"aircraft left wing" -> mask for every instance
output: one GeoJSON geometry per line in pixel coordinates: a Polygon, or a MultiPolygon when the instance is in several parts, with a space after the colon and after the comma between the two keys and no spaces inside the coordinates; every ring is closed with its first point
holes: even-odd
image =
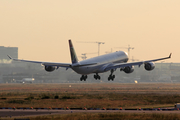
{"type": "Polygon", "coordinates": [[[33,63],[37,63],[41,64],[45,66],[55,66],[60,67],[71,68],[72,64],[66,63],[61,63],[49,62],[35,61],[26,60],[16,59],[13,58],[8,55],[7,56],[12,60],[17,61],[28,62],[33,63]]]}
{"type": "Polygon", "coordinates": [[[119,68],[123,68],[129,66],[139,66],[139,67],[143,64],[150,62],[160,61],[161,60],[170,59],[171,58],[171,54],[167,57],[156,59],[150,60],[137,62],[123,63],[116,63],[108,65],[105,69],[107,71],[113,69],[119,68]]]}

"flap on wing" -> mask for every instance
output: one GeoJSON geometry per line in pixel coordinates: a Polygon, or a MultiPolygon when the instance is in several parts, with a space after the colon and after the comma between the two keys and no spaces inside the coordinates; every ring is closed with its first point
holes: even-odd
{"type": "Polygon", "coordinates": [[[71,64],[65,63],[59,63],[47,62],[43,62],[42,65],[49,66],[53,66],[64,67],[68,68],[66,67],[71,67],[71,64]]]}
{"type": "Polygon", "coordinates": [[[118,63],[112,64],[106,67],[108,68],[104,69],[107,70],[107,71],[112,69],[121,68],[129,66],[135,66],[136,65],[140,66],[145,62],[141,61],[143,62],[138,62],[124,63],[118,63]]]}

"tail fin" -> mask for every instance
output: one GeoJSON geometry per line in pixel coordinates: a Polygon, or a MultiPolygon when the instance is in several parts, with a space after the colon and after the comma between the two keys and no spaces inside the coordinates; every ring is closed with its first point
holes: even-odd
{"type": "Polygon", "coordinates": [[[77,63],[78,61],[74,48],[72,43],[70,39],[69,41],[69,45],[70,49],[71,59],[72,63],[77,63]]]}

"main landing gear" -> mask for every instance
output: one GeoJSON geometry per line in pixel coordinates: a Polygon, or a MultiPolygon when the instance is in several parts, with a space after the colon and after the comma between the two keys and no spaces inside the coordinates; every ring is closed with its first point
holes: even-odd
{"type": "Polygon", "coordinates": [[[108,81],[112,80],[113,81],[115,77],[115,75],[112,75],[114,71],[112,68],[111,73],[108,78],[108,81]]]}
{"type": "Polygon", "coordinates": [[[101,78],[98,74],[97,72],[94,76],[94,77],[97,81],[98,78],[100,81],[101,78]]]}
{"type": "Polygon", "coordinates": [[[87,75],[82,75],[80,79],[80,81],[84,81],[82,80],[86,81],[87,77],[87,75]]]}

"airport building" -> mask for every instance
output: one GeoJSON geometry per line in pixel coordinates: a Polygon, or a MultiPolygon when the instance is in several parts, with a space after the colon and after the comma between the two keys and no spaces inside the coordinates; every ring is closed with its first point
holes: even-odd
{"type": "Polygon", "coordinates": [[[6,56],[9,55],[13,58],[18,58],[18,47],[8,47],[0,46],[0,60],[4,60],[5,59],[9,60],[10,59],[6,56]]]}

